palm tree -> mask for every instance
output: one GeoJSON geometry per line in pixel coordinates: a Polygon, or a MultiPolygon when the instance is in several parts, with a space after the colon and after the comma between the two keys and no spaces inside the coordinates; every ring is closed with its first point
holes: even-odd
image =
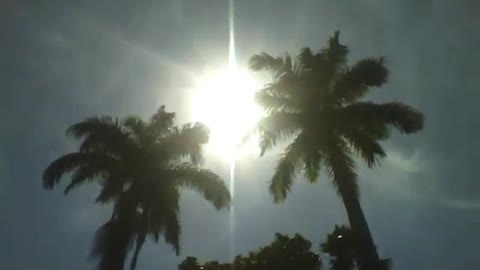
{"type": "MultiPolygon", "coordinates": [[[[276,202],[284,201],[290,190],[296,173],[303,168],[307,180],[313,183],[317,180],[321,166],[325,167],[344,203],[352,229],[358,233],[364,246],[361,250],[360,263],[365,270],[370,265],[379,265],[379,258],[364,215],[360,205],[357,178],[353,156],[357,153],[371,168],[387,155],[379,142],[389,137],[391,127],[408,134],[419,131],[423,126],[423,115],[411,107],[399,102],[384,103],[380,104],[361,100],[371,88],[380,86],[387,82],[388,72],[384,58],[365,58],[352,65],[347,64],[348,48],[340,43],[338,30],[329,40],[326,46],[316,53],[305,47],[294,60],[288,55],[276,58],[266,53],[255,55],[250,59],[250,68],[255,71],[269,71],[273,76],[273,80],[257,93],[256,100],[265,110],[267,114],[259,123],[260,143],[263,154],[281,141],[291,140],[279,160],[270,185],[270,191],[276,202]]],[[[373,266],[367,269],[379,269],[373,266]]]]}
{"type": "Polygon", "coordinates": [[[64,155],[51,163],[43,173],[43,184],[45,189],[52,189],[57,185],[64,174],[71,172],[71,179],[65,190],[66,194],[82,184],[94,182],[100,184],[100,192],[95,202],[100,204],[113,203],[112,217],[97,231],[92,250],[92,257],[98,260],[97,270],[120,270],[124,268],[125,259],[129,252],[134,249],[130,269],[135,268],[139,253],[148,235],[152,236],[156,243],[161,235],[179,254],[179,238],[181,230],[179,215],[180,188],[187,188],[198,192],[218,209],[228,207],[230,202],[230,194],[224,182],[215,173],[197,166],[201,159],[201,148],[208,140],[208,130],[201,124],[187,124],[181,127],[173,126],[175,113],[167,113],[163,105],[150,121],[146,122],[136,117],[129,117],[122,119],[113,118],[108,116],[87,118],[83,121],[73,125],[67,130],[67,134],[82,142],[78,151],[64,155]]]}

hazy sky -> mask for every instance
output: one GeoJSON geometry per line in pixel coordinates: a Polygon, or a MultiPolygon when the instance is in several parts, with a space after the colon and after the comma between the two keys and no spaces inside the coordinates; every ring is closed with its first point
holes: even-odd
{"type": "MultiPolygon", "coordinates": [[[[76,146],[63,135],[67,126],[88,116],[99,114],[128,114],[151,115],[160,103],[177,112],[181,122],[189,120],[189,95],[195,75],[209,68],[226,65],[228,50],[228,0],[126,1],[52,1],[36,0],[28,1],[0,0],[0,119],[3,127],[0,136],[0,261],[3,269],[89,269],[94,265],[86,261],[94,231],[105,221],[109,209],[93,205],[95,189],[85,187],[65,197],[61,189],[48,192],[41,189],[41,172],[50,161],[76,146]]],[[[478,63],[480,59],[480,4],[474,0],[401,0],[338,0],[334,1],[236,0],[235,18],[238,62],[243,66],[251,54],[266,51],[276,54],[297,50],[304,46],[319,48],[335,30],[341,30],[341,41],[350,47],[352,60],[365,56],[386,55],[392,75],[389,85],[372,93],[375,100],[399,100],[417,107],[426,114],[426,130],[415,136],[396,136],[386,145],[389,155],[381,168],[370,170],[360,166],[362,203],[381,256],[394,258],[394,269],[474,269],[480,262],[480,183],[476,175],[480,161],[480,151],[477,141],[480,136],[479,116],[478,63]]],[[[187,192],[182,201],[182,256],[177,258],[171,248],[160,242],[156,245],[148,244],[140,256],[138,270],[176,269],[176,264],[189,255],[203,259],[228,259],[232,254],[246,252],[268,243],[276,232],[303,234],[317,245],[336,224],[346,224],[345,210],[327,178],[323,176],[319,184],[311,185],[300,179],[285,204],[274,205],[266,190],[276,156],[268,156],[261,160],[251,157],[238,163],[233,235],[228,212],[218,212],[195,195],[187,192]]],[[[226,164],[210,158],[209,165],[224,176],[229,172],[226,164]]]]}

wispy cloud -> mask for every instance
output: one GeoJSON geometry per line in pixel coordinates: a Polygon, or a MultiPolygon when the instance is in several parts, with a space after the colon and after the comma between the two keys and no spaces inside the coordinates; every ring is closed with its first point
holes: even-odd
{"type": "Polygon", "coordinates": [[[415,173],[423,171],[429,169],[430,165],[428,161],[422,156],[420,150],[414,151],[409,157],[401,152],[394,150],[390,150],[386,159],[386,162],[392,166],[398,169],[408,173],[415,173]]]}
{"type": "Polygon", "coordinates": [[[480,210],[480,200],[460,200],[448,199],[444,199],[446,200],[442,200],[442,201],[446,206],[454,208],[469,210],[473,210],[477,209],[480,210]]]}

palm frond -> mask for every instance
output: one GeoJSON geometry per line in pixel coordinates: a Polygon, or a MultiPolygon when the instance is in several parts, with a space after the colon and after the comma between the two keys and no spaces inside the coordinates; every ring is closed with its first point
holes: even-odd
{"type": "Polygon", "coordinates": [[[332,95],[338,103],[351,103],[363,97],[371,87],[378,87],[387,82],[389,73],[387,68],[385,65],[385,61],[383,57],[375,58],[367,58],[359,61],[353,66],[345,70],[336,81],[332,93],[332,95]]]}
{"type": "Polygon", "coordinates": [[[304,93],[304,89],[305,85],[304,84],[305,82],[302,77],[304,75],[301,73],[297,73],[289,71],[290,72],[285,72],[276,76],[272,83],[269,86],[271,94],[272,93],[286,97],[287,97],[293,100],[298,100],[301,98],[300,94],[304,93]]]}
{"type": "Polygon", "coordinates": [[[286,54],[285,55],[284,62],[285,68],[285,72],[290,72],[294,70],[294,64],[292,60],[292,58],[288,53],[286,54]]]}
{"type": "Polygon", "coordinates": [[[149,209],[149,232],[152,236],[154,242],[158,242],[159,240],[160,234],[164,232],[166,220],[168,215],[167,216],[168,211],[164,210],[166,209],[162,202],[160,198],[156,197],[153,200],[152,205],[149,209]]]}
{"type": "Polygon", "coordinates": [[[292,99],[275,93],[270,93],[267,91],[258,91],[255,96],[255,101],[268,113],[281,111],[292,112],[298,110],[298,107],[292,99]]]}
{"type": "Polygon", "coordinates": [[[105,154],[101,152],[90,152],[88,156],[89,158],[80,166],[76,169],[72,175],[69,185],[65,189],[64,193],[67,194],[74,188],[84,183],[94,180],[105,180],[106,176],[113,173],[117,173],[123,169],[122,163],[116,158],[105,154]]]}
{"type": "Polygon", "coordinates": [[[115,220],[110,220],[97,230],[94,240],[90,256],[90,260],[98,260],[96,269],[100,270],[123,269],[124,262],[127,254],[131,248],[132,242],[132,232],[128,227],[115,220]]]}
{"type": "Polygon", "coordinates": [[[148,218],[146,214],[143,214],[141,219],[142,223],[139,227],[141,227],[140,231],[137,234],[135,241],[135,247],[130,266],[130,270],[135,270],[136,267],[139,254],[145,242],[146,238],[148,223],[148,218]]]}
{"type": "Polygon", "coordinates": [[[423,115],[412,107],[399,102],[395,102],[379,104],[376,104],[372,102],[357,102],[343,108],[339,115],[341,119],[359,127],[367,129],[370,127],[376,127],[381,124],[381,125],[392,126],[402,133],[406,133],[408,134],[416,132],[423,128],[424,119],[423,115]]]}
{"type": "Polygon", "coordinates": [[[299,114],[295,113],[283,112],[275,112],[265,117],[259,121],[258,128],[259,126],[260,139],[261,155],[264,155],[265,152],[275,146],[279,140],[283,140],[288,138],[296,134],[300,128],[299,124],[300,118],[299,114]]]}
{"type": "Polygon", "coordinates": [[[202,161],[202,146],[208,142],[209,138],[209,132],[208,128],[204,125],[200,123],[195,123],[193,124],[186,124],[181,127],[176,127],[172,128],[168,136],[161,139],[159,146],[166,150],[169,157],[174,159],[177,157],[189,157],[192,162],[196,163],[202,161]]]}
{"type": "Polygon", "coordinates": [[[88,162],[96,154],[78,152],[74,152],[65,155],[55,160],[47,167],[43,173],[43,187],[46,189],[53,189],[54,185],[58,183],[63,175],[74,170],[88,162]]]}
{"type": "Polygon", "coordinates": [[[66,135],[70,135],[77,139],[81,139],[86,136],[92,133],[96,132],[105,128],[105,127],[116,128],[121,129],[120,121],[118,119],[107,116],[96,116],[94,117],[89,117],[82,121],[72,125],[66,130],[66,135]]]}
{"type": "Polygon", "coordinates": [[[266,53],[265,53],[254,55],[250,58],[249,63],[249,68],[254,71],[270,71],[277,75],[282,73],[286,71],[286,66],[283,59],[280,57],[276,58],[266,53]]]}
{"type": "MultiPolygon", "coordinates": [[[[348,47],[345,46],[339,43],[339,32],[337,31],[329,40],[326,46],[321,49],[320,52],[313,54],[313,56],[309,58],[301,57],[304,67],[310,72],[305,73],[309,87],[307,88],[314,89],[319,94],[325,92],[332,87],[332,83],[338,75],[344,71],[347,63],[348,47]]],[[[304,57],[308,54],[304,53],[304,57]]]]}
{"type": "Polygon", "coordinates": [[[298,56],[298,60],[300,64],[306,68],[312,68],[315,55],[314,54],[310,48],[306,47],[304,48],[302,48],[298,56]]]}
{"type": "Polygon", "coordinates": [[[160,106],[156,113],[152,116],[149,123],[148,124],[150,131],[154,134],[160,135],[169,129],[173,126],[175,117],[175,113],[171,112],[167,112],[164,105],[160,106]]]}
{"type": "Polygon", "coordinates": [[[180,247],[179,243],[180,241],[181,227],[179,218],[178,213],[177,211],[172,211],[168,216],[166,220],[165,229],[164,234],[165,242],[173,246],[177,256],[180,254],[180,247]]]}
{"type": "Polygon", "coordinates": [[[95,117],[88,118],[83,121],[73,125],[67,129],[67,135],[71,135],[78,139],[83,139],[80,149],[81,152],[85,152],[98,150],[107,151],[119,155],[129,155],[136,145],[127,131],[123,128],[122,123],[119,119],[115,119],[107,116],[95,117]]]}
{"type": "Polygon", "coordinates": [[[360,131],[355,129],[349,129],[347,130],[343,130],[342,134],[344,138],[355,152],[365,161],[370,168],[379,163],[379,159],[386,157],[386,153],[385,153],[383,148],[375,139],[360,131]]]}
{"type": "Polygon", "coordinates": [[[350,76],[349,74],[346,79],[352,80],[352,84],[355,80],[357,84],[362,84],[371,87],[379,87],[388,81],[389,73],[388,69],[385,64],[385,57],[369,57],[371,58],[366,58],[359,61],[349,69],[350,76]]]}
{"type": "Polygon", "coordinates": [[[274,80],[270,83],[265,85],[265,87],[259,91],[259,95],[257,97],[257,101],[260,101],[260,105],[265,105],[268,109],[268,103],[262,104],[262,97],[265,95],[269,95],[275,97],[281,98],[287,103],[283,106],[288,106],[297,107],[292,105],[298,104],[298,100],[303,97],[298,95],[302,93],[303,85],[304,80],[302,80],[303,66],[300,61],[296,60],[294,61],[288,54],[285,59],[279,58],[278,57],[278,61],[282,63],[282,68],[276,71],[274,70],[269,70],[272,74],[274,80]]]}
{"type": "Polygon", "coordinates": [[[100,203],[104,204],[116,199],[120,196],[129,180],[128,176],[124,175],[120,170],[116,172],[109,172],[108,175],[104,175],[102,187],[99,194],[95,200],[96,203],[100,203]]]}
{"type": "Polygon", "coordinates": [[[317,181],[317,180],[319,176],[321,165],[325,157],[324,157],[322,153],[315,149],[308,149],[304,151],[303,159],[305,176],[308,181],[312,183],[317,181]]]}
{"type": "Polygon", "coordinates": [[[171,233],[173,231],[167,232],[167,226],[172,223],[171,218],[177,219],[179,212],[179,203],[180,195],[178,187],[174,183],[175,179],[172,179],[170,174],[165,174],[163,179],[157,179],[161,181],[155,181],[156,185],[152,187],[154,196],[149,198],[148,208],[144,213],[148,214],[148,232],[152,237],[155,242],[158,242],[161,233],[167,241],[167,239],[172,239],[172,241],[167,243],[171,245],[176,249],[177,249],[178,242],[173,241],[175,238],[179,240],[179,235],[175,236],[171,235],[167,236],[166,233],[171,233]],[[168,182],[174,184],[166,186],[163,182],[168,182]]]}
{"type": "Polygon", "coordinates": [[[357,175],[355,171],[355,165],[353,160],[351,156],[351,152],[345,143],[338,138],[332,138],[328,143],[324,145],[323,151],[326,157],[324,161],[325,166],[328,168],[330,176],[334,184],[337,188],[337,192],[347,192],[355,196],[359,196],[358,188],[357,175]]]}
{"type": "MultiPolygon", "coordinates": [[[[383,140],[388,139],[391,135],[391,128],[383,123],[372,123],[371,125],[367,126],[362,126],[358,124],[352,125],[352,127],[358,130],[371,138],[375,140],[383,140]]],[[[345,124],[349,124],[351,123],[347,123],[345,124]]]]}
{"type": "Polygon", "coordinates": [[[142,137],[148,132],[147,130],[148,128],[147,123],[140,118],[135,116],[130,116],[123,119],[122,120],[122,124],[127,130],[128,128],[130,134],[134,134],[137,138],[141,138],[142,137]]]}
{"type": "Polygon", "coordinates": [[[217,175],[209,170],[200,168],[189,163],[182,163],[182,164],[175,166],[171,169],[171,174],[176,180],[178,185],[191,189],[201,194],[205,199],[213,204],[217,209],[228,208],[230,204],[230,193],[223,180],[217,175]]]}
{"type": "Polygon", "coordinates": [[[65,188],[64,193],[67,194],[73,189],[84,183],[94,180],[101,176],[104,172],[104,168],[99,168],[87,165],[81,165],[73,174],[70,181],[69,185],[65,188]]]}
{"type": "Polygon", "coordinates": [[[154,242],[158,242],[159,239],[160,241],[160,233],[164,232],[165,224],[165,214],[162,208],[160,207],[155,207],[155,206],[150,208],[148,226],[149,224],[149,232],[152,236],[154,242]]]}
{"type": "Polygon", "coordinates": [[[292,184],[297,171],[301,163],[301,160],[305,150],[304,139],[302,135],[299,135],[286,149],[282,155],[278,162],[273,176],[270,185],[270,192],[274,198],[274,201],[278,203],[285,200],[287,196],[291,189],[292,184]]]}
{"type": "Polygon", "coordinates": [[[335,31],[333,36],[329,38],[328,43],[327,41],[327,46],[321,50],[321,53],[325,55],[330,63],[334,66],[337,67],[343,66],[346,64],[347,60],[347,56],[349,51],[347,46],[340,44],[339,39],[340,31],[335,31]]]}
{"type": "Polygon", "coordinates": [[[142,238],[137,238],[136,243],[135,249],[132,258],[130,266],[130,270],[135,270],[137,263],[138,257],[142,247],[145,241],[145,235],[142,235],[142,238]]]}

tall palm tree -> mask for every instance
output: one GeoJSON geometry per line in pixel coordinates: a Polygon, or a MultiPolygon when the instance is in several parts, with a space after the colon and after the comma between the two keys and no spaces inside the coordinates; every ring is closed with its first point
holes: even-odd
{"type": "Polygon", "coordinates": [[[208,140],[208,130],[201,124],[189,124],[179,127],[174,126],[174,113],[167,113],[163,105],[148,123],[136,117],[129,117],[122,119],[113,118],[108,116],[87,118],[83,121],[73,125],[67,130],[67,134],[81,141],[80,150],[65,155],[52,162],[45,170],[43,176],[43,184],[45,189],[52,189],[57,185],[64,174],[71,172],[71,179],[65,190],[65,194],[82,184],[94,182],[100,184],[100,192],[95,202],[103,204],[109,203],[113,204],[112,217],[97,231],[92,250],[92,257],[98,260],[97,270],[120,270],[124,268],[125,259],[129,252],[134,249],[130,269],[135,268],[139,253],[148,235],[152,236],[156,243],[162,234],[166,242],[171,245],[179,255],[179,238],[181,230],[179,215],[180,188],[187,188],[198,192],[218,209],[228,207],[230,202],[229,192],[222,179],[211,171],[200,168],[198,164],[201,159],[201,148],[208,140]]]}
{"type": "Polygon", "coordinates": [[[379,142],[389,137],[391,127],[408,134],[419,131],[423,126],[423,115],[411,107],[399,102],[377,103],[361,100],[371,88],[380,86],[387,82],[388,70],[382,57],[365,58],[352,65],[347,64],[348,48],[340,43],[338,30],[328,41],[327,45],[316,53],[305,47],[294,60],[288,55],[276,58],[266,53],[255,55],[250,59],[250,68],[255,71],[269,71],[273,76],[273,81],[260,90],[256,97],[257,102],[266,110],[267,114],[259,123],[260,143],[263,154],[281,141],[291,140],[279,160],[270,185],[270,191],[276,202],[284,201],[290,190],[296,173],[303,168],[306,178],[311,182],[315,182],[319,175],[320,167],[324,166],[345,206],[351,228],[358,233],[362,243],[360,263],[363,269],[379,269],[379,258],[364,215],[360,205],[357,178],[353,156],[357,153],[371,168],[387,155],[379,142]]]}

